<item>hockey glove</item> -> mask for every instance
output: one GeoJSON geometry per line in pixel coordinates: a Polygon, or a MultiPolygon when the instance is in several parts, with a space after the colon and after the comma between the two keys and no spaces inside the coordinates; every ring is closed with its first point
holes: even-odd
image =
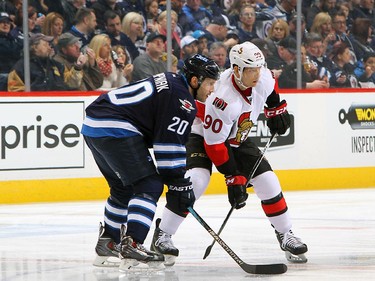
{"type": "Polygon", "coordinates": [[[267,126],[269,127],[271,134],[278,133],[276,134],[282,135],[285,133],[290,126],[291,122],[290,120],[290,116],[287,110],[287,104],[285,100],[282,100],[276,107],[270,108],[265,107],[264,109],[264,113],[267,119],[267,126]]]}
{"type": "Polygon", "coordinates": [[[237,209],[239,209],[245,206],[248,195],[246,190],[246,186],[247,180],[244,176],[238,175],[234,176],[226,176],[226,183],[228,191],[228,197],[230,204],[236,208],[237,209]]]}
{"type": "Polygon", "coordinates": [[[187,207],[194,205],[195,199],[195,195],[194,195],[192,183],[190,182],[190,178],[182,178],[178,179],[175,179],[167,184],[168,186],[168,191],[166,194],[167,205],[168,209],[177,214],[181,216],[186,217],[188,213],[187,207]]]}

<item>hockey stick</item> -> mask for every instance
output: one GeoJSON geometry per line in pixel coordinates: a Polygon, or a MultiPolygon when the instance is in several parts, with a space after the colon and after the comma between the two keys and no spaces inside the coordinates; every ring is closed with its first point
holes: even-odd
{"type": "Polygon", "coordinates": [[[237,256],[233,251],[210,227],[198,214],[192,207],[188,207],[189,212],[194,216],[197,220],[208,232],[223,248],[232,258],[245,272],[253,274],[281,274],[287,272],[287,266],[281,263],[279,264],[274,264],[254,265],[245,263],[242,259],[237,256]]]}
{"type": "MultiPolygon", "coordinates": [[[[250,182],[250,181],[253,177],[256,171],[264,157],[266,152],[270,146],[276,135],[276,133],[274,134],[272,134],[271,137],[265,146],[261,154],[258,158],[249,176],[247,181],[246,185],[247,187],[250,182]]],[[[234,204],[229,211],[218,232],[218,235],[220,235],[226,224],[233,211],[235,208],[234,204]]],[[[210,246],[207,247],[203,258],[204,259],[209,255],[211,251],[214,244],[215,244],[215,240],[214,239],[210,246]]]]}

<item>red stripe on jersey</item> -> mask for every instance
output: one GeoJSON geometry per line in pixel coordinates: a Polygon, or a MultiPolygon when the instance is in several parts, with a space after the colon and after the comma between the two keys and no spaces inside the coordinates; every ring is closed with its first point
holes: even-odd
{"type": "Polygon", "coordinates": [[[197,109],[197,112],[196,117],[198,117],[202,122],[204,121],[205,109],[205,104],[197,100],[195,100],[196,105],[197,109]]]}
{"type": "Polygon", "coordinates": [[[205,142],[204,143],[205,149],[207,154],[210,159],[215,165],[216,166],[220,166],[229,160],[229,157],[228,150],[225,144],[223,143],[219,144],[209,145],[205,142]]]}
{"type": "Polygon", "coordinates": [[[269,204],[265,204],[262,200],[262,207],[267,217],[271,217],[279,215],[285,213],[287,210],[287,205],[285,200],[284,197],[281,197],[279,201],[269,204]]]}

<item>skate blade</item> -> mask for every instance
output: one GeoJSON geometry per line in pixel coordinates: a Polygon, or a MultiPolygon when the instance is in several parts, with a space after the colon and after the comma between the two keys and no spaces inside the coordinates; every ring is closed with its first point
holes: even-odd
{"type": "Polygon", "coordinates": [[[293,254],[287,251],[285,251],[285,255],[287,260],[292,263],[306,263],[308,261],[305,255],[304,254],[296,255],[293,254]]]}
{"type": "Polygon", "coordinates": [[[162,261],[154,261],[144,262],[138,261],[134,259],[122,259],[120,263],[119,270],[120,272],[127,273],[151,273],[159,271],[163,271],[165,268],[162,261]]]}
{"type": "Polygon", "coordinates": [[[176,256],[170,255],[164,255],[165,261],[164,260],[164,265],[168,267],[169,265],[169,267],[174,265],[175,264],[176,256]]]}
{"type": "Polygon", "coordinates": [[[119,267],[120,263],[120,259],[115,257],[101,256],[96,256],[95,260],[93,261],[93,265],[99,267],[119,267]]]}

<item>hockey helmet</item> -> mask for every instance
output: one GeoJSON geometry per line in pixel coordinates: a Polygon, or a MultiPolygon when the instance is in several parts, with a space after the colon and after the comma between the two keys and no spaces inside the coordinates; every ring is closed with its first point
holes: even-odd
{"type": "Polygon", "coordinates": [[[261,67],[265,65],[265,58],[261,50],[254,44],[250,42],[244,42],[244,43],[233,46],[230,51],[229,56],[231,68],[234,69],[234,65],[238,65],[240,77],[237,79],[241,80],[242,76],[243,69],[246,67],[261,67]]]}
{"type": "Polygon", "coordinates": [[[217,64],[211,59],[201,54],[197,54],[185,60],[182,72],[185,76],[189,84],[193,76],[196,76],[198,79],[199,86],[205,78],[210,78],[215,80],[219,80],[220,70],[217,64]]]}

